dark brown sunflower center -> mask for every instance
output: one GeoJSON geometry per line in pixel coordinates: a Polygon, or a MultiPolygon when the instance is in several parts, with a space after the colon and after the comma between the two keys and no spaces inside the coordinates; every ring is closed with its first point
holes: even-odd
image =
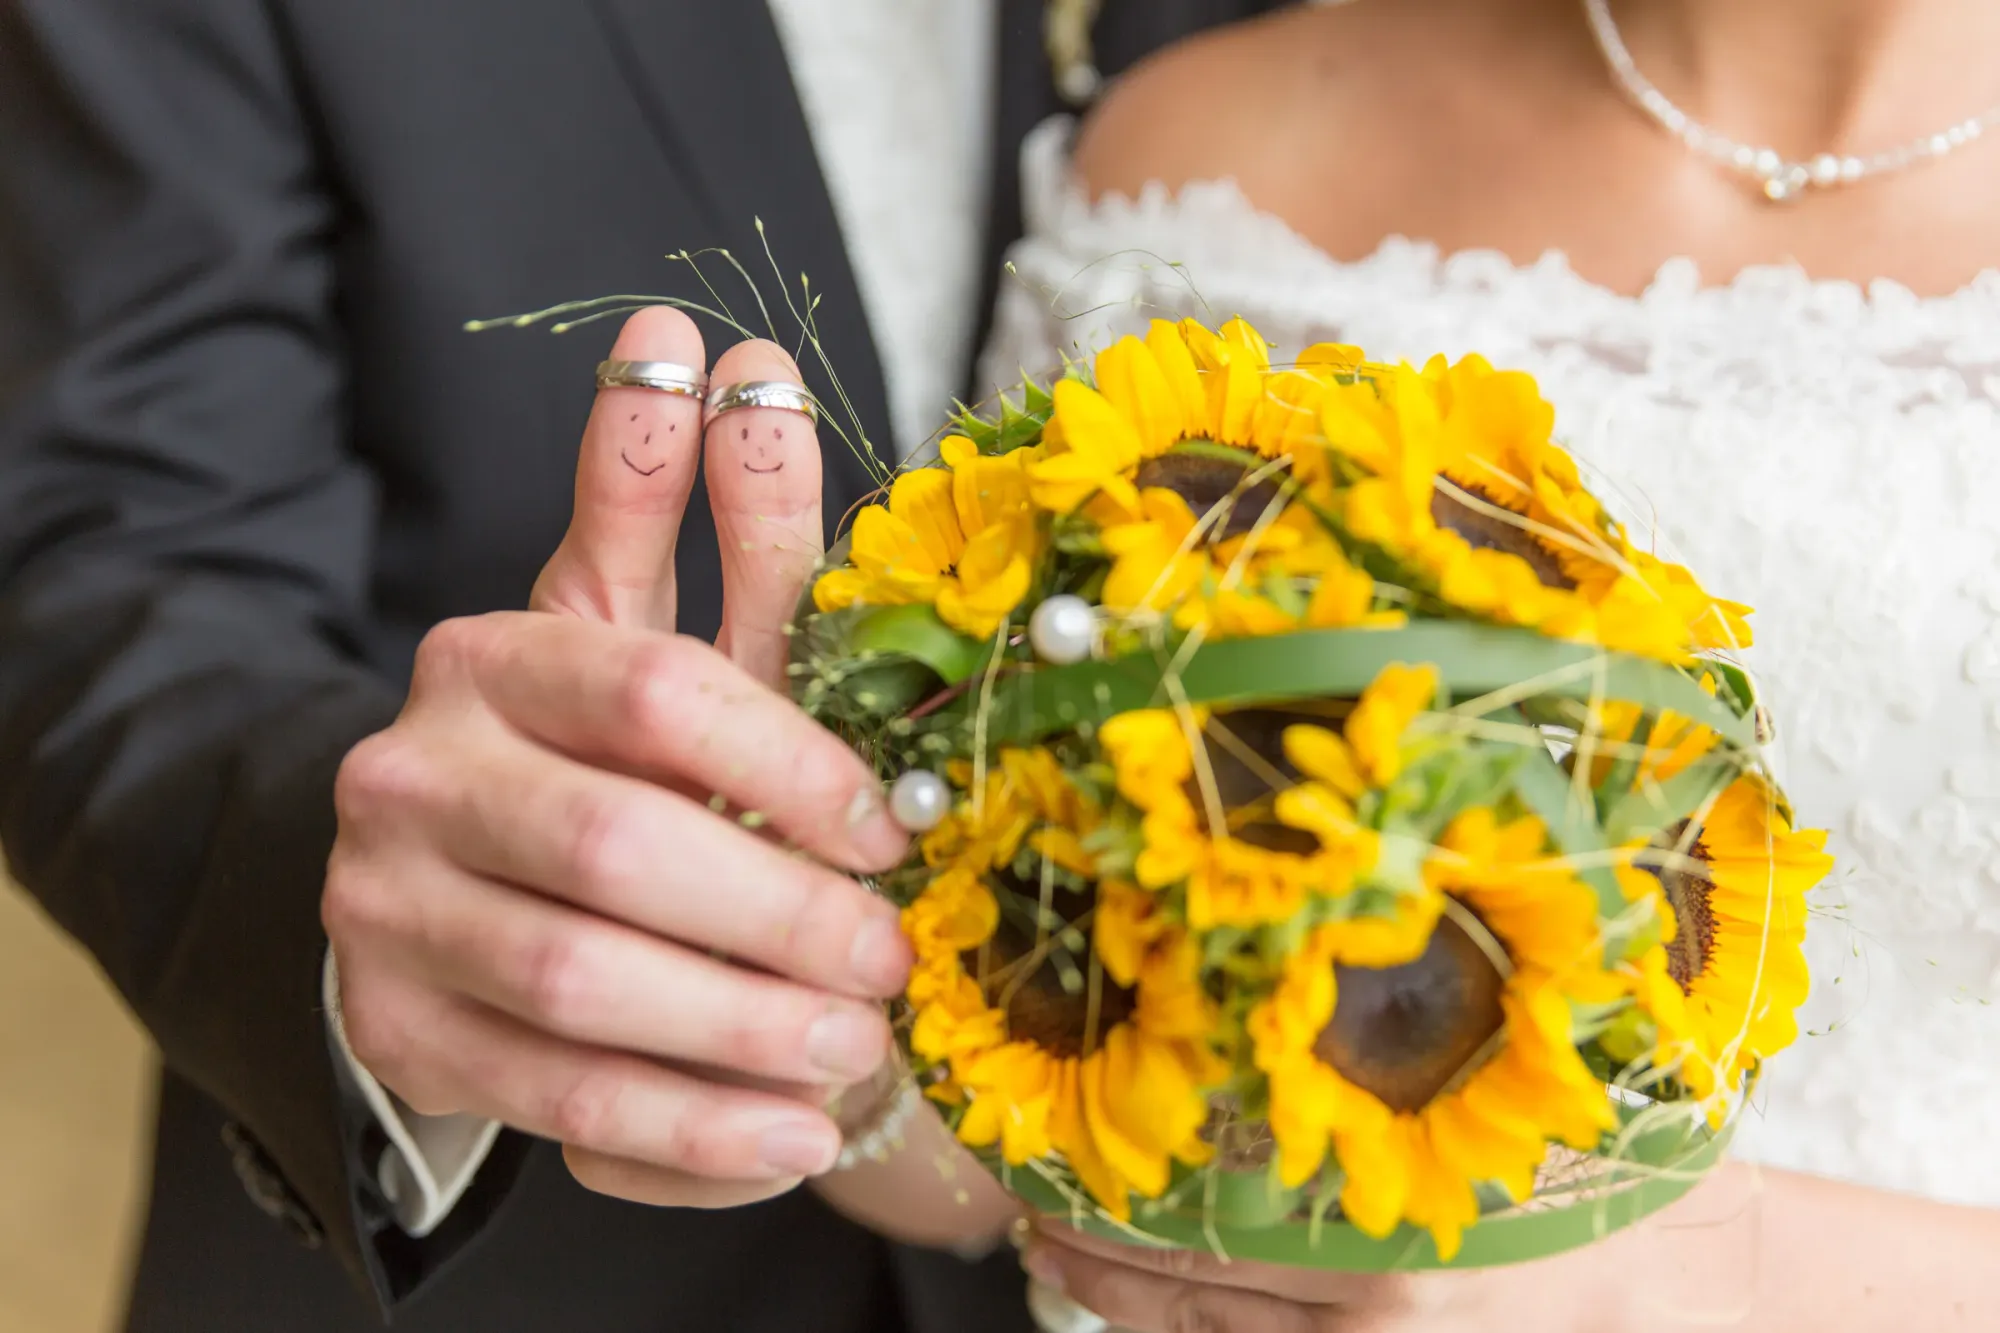
{"type": "Polygon", "coordinates": [[[1079,1056],[1102,1044],[1105,1034],[1132,1015],[1136,1007],[1135,993],[1099,973],[1094,1018],[1088,978],[1072,973],[1075,986],[1066,985],[1062,972],[1046,958],[1031,958],[1036,942],[1005,922],[985,952],[983,975],[978,952],[963,955],[967,970],[980,979],[989,1002],[1004,1005],[1010,1040],[1026,1040],[1059,1057],[1079,1056]]]}
{"type": "Polygon", "coordinates": [[[1543,586],[1572,591],[1578,584],[1565,573],[1555,552],[1520,524],[1489,510],[1510,510],[1478,486],[1455,482],[1459,489],[1482,503],[1471,504],[1443,488],[1434,492],[1431,507],[1434,522],[1459,536],[1475,549],[1495,550],[1524,559],[1543,586]]]}
{"type": "Polygon", "coordinates": [[[1251,531],[1268,509],[1281,504],[1281,492],[1275,478],[1243,486],[1248,469],[1233,460],[1196,453],[1173,452],[1141,462],[1135,479],[1139,488],[1163,488],[1178,494],[1188,505],[1198,520],[1221,505],[1228,508],[1205,532],[1209,543],[1217,542],[1251,531]]]}
{"type": "MultiPolygon", "coordinates": [[[[1339,729],[1346,704],[1334,701],[1322,711],[1248,709],[1212,716],[1202,734],[1207,767],[1223,810],[1228,813],[1230,837],[1270,851],[1309,855],[1320,849],[1316,836],[1280,823],[1273,812],[1276,795],[1299,782],[1300,775],[1285,756],[1283,737],[1288,726],[1307,724],[1339,729]]],[[[1187,792],[1209,833],[1209,818],[1204,790],[1199,780],[1188,783],[1187,792]]]]}
{"type": "Polygon", "coordinates": [[[1501,1002],[1505,981],[1480,943],[1450,917],[1440,921],[1424,954],[1409,965],[1380,969],[1338,966],[1336,1014],[1315,1043],[1316,1054],[1346,1079],[1376,1096],[1392,1110],[1415,1113],[1471,1069],[1505,1022],[1501,1002]]]}
{"type": "Polygon", "coordinates": [[[1660,881],[1676,920],[1675,938],[1666,945],[1669,973],[1685,992],[1691,989],[1692,981],[1703,974],[1712,955],[1717,926],[1712,903],[1713,883],[1706,871],[1711,855],[1698,835],[1688,840],[1685,821],[1663,836],[1668,849],[1685,849],[1680,853],[1645,866],[1660,881]]]}

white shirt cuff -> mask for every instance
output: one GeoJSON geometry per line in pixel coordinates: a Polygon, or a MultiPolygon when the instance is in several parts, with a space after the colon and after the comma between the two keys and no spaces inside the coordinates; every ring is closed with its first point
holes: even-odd
{"type": "Polygon", "coordinates": [[[323,999],[333,1040],[374,1116],[390,1143],[375,1167],[378,1184],[393,1210],[400,1229],[419,1240],[432,1232],[451,1212],[472,1182],[498,1136],[501,1123],[465,1114],[426,1117],[409,1109],[364,1069],[349,1046],[342,1017],[337,966],[329,949],[323,967],[323,999]]]}

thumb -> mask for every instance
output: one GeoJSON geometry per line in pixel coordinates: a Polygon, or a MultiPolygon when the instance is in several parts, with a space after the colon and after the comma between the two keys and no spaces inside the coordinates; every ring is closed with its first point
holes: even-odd
{"type": "MultiPolygon", "coordinates": [[[[637,387],[600,388],[579,451],[572,519],[565,536],[538,579],[530,603],[532,609],[567,613],[635,628],[673,631],[676,616],[675,549],[695,480],[702,415],[702,398],[637,387]]],[[[699,375],[706,362],[702,336],[690,317],[669,307],[652,307],[634,314],[625,324],[610,354],[613,360],[668,362],[699,375]]]]}

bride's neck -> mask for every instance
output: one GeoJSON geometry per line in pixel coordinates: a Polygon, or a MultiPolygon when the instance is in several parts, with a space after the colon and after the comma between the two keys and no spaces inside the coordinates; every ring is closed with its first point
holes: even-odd
{"type": "Polygon", "coordinates": [[[1988,0],[1611,0],[1613,13],[1639,66],[1668,97],[1717,131],[1798,154],[1821,151],[1868,151],[1943,128],[2000,103],[2000,5],[1988,0]]]}

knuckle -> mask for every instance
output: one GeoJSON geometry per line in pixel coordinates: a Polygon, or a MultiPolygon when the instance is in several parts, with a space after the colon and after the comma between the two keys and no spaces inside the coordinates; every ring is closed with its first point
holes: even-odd
{"type": "Polygon", "coordinates": [[[808,1005],[773,988],[773,993],[753,995],[733,1016],[717,1045],[729,1064],[746,1071],[784,1075],[806,1067],[806,1032],[813,1019],[808,1005]]]}
{"type": "Polygon", "coordinates": [[[529,946],[521,963],[520,987],[527,1009],[544,1023],[558,1030],[578,1028],[588,1023],[600,1009],[601,991],[598,967],[594,965],[588,940],[581,932],[564,931],[539,939],[529,946]]]}
{"type": "Polygon", "coordinates": [[[1206,1292],[1196,1289],[1183,1292],[1174,1299],[1168,1309],[1167,1333],[1222,1333],[1223,1325],[1211,1307],[1206,1292]]]}
{"type": "Polygon", "coordinates": [[[691,666],[692,642],[683,636],[650,639],[633,650],[627,662],[615,711],[620,721],[645,741],[652,742],[673,736],[674,700],[685,685],[691,666]]]}
{"type": "Polygon", "coordinates": [[[795,901],[783,904],[773,923],[773,947],[787,973],[798,978],[846,978],[856,935],[873,916],[864,890],[852,881],[834,874],[814,872],[797,877],[795,901]]]}
{"type": "Polygon", "coordinates": [[[330,941],[338,944],[372,933],[383,924],[384,912],[381,895],[368,875],[352,866],[347,856],[336,847],[335,855],[330,860],[321,900],[321,923],[330,941]]]}
{"type": "Polygon", "coordinates": [[[553,1138],[562,1143],[608,1150],[617,1140],[621,1104],[625,1097],[627,1085],[625,1078],[615,1071],[594,1067],[578,1074],[555,1094],[548,1109],[547,1121],[553,1138]]]}
{"type": "Polygon", "coordinates": [[[498,628],[491,617],[469,616],[450,619],[437,623],[421,640],[415,654],[412,677],[414,686],[430,688],[458,680],[475,669],[495,649],[498,628]]]}
{"type": "Polygon", "coordinates": [[[647,840],[648,822],[632,797],[621,792],[593,791],[579,798],[570,812],[570,837],[566,867],[574,886],[597,898],[611,893],[641,868],[643,848],[647,840]]]}
{"type": "Polygon", "coordinates": [[[358,1062],[381,1082],[394,1086],[409,1082],[407,1076],[412,1066],[416,1040],[414,1029],[393,1006],[381,1003],[364,989],[360,994],[349,993],[343,996],[342,1024],[349,1046],[358,1062]]]}
{"type": "Polygon", "coordinates": [[[334,786],[335,815],[344,827],[359,828],[377,822],[402,807],[424,802],[436,786],[427,757],[405,732],[394,727],[361,740],[347,753],[337,771],[334,786]]]}
{"type": "Polygon", "coordinates": [[[729,1135],[719,1113],[713,1107],[691,1106],[662,1126],[661,1159],[689,1175],[701,1178],[718,1178],[740,1174],[730,1169],[739,1155],[731,1144],[729,1135]]]}

